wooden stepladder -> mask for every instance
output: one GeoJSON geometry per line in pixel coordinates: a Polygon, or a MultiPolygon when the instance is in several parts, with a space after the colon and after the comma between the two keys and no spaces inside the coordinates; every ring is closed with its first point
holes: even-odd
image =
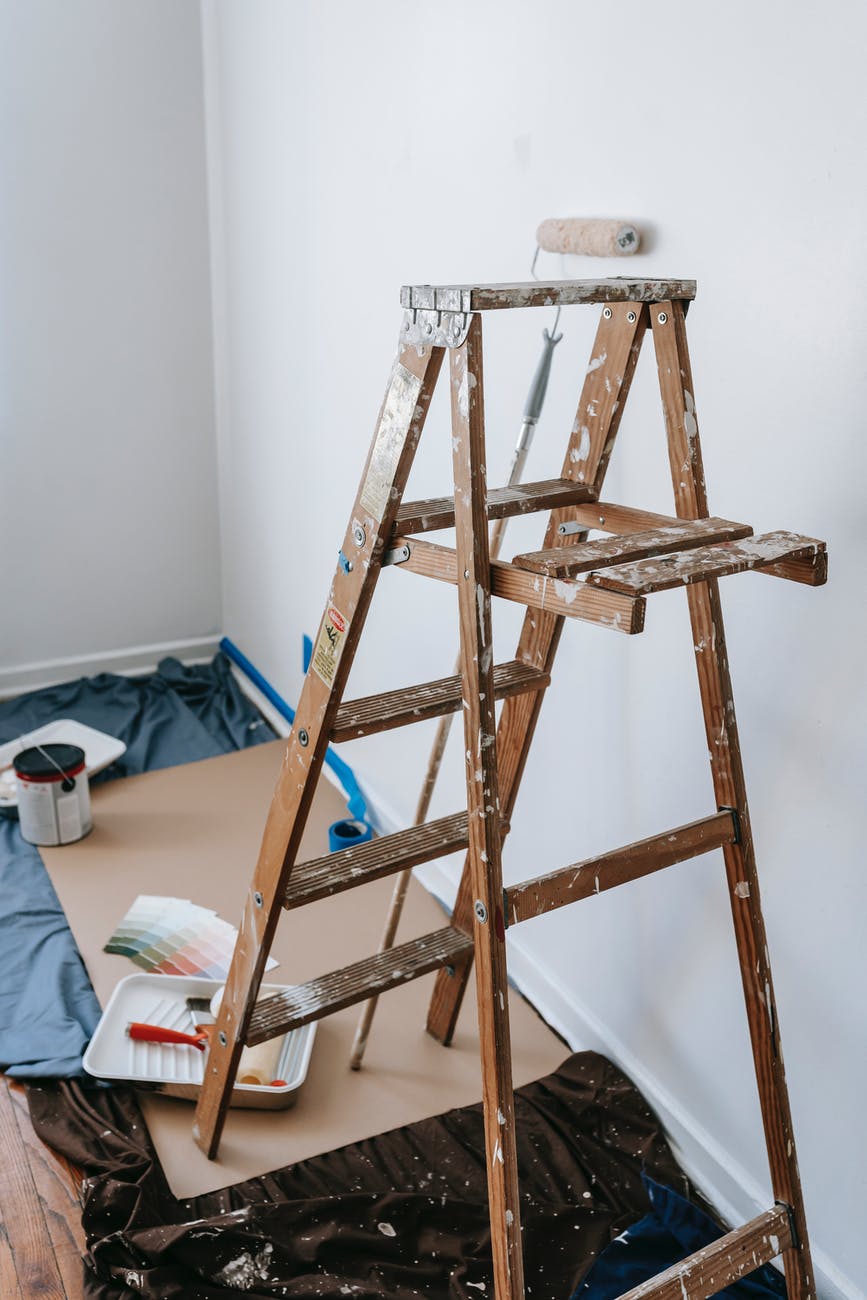
{"type": "Polygon", "coordinates": [[[808,1300],[814,1288],[725,645],[717,579],[750,569],[814,586],[827,580],[825,543],[781,531],[756,537],[749,526],[709,516],[684,321],[696,285],[689,281],[605,280],[404,289],[401,342],[347,529],[253,874],[196,1116],[195,1139],[210,1158],[216,1156],[241,1050],[436,970],[427,1030],[449,1043],[473,961],[476,971],[496,1300],[524,1297],[504,936],[511,925],[718,847],[723,849],[775,1201],[774,1207],[628,1295],[707,1297],[779,1254],[784,1260],[789,1300],[808,1300]],[[708,817],[503,891],[501,850],[566,617],[631,634],[642,632],[647,594],[677,586],[686,586],[716,805],[708,817]],[[486,490],[481,321],[486,309],[598,303],[602,313],[560,479],[486,490]],[[309,862],[294,862],[328,744],[461,710],[466,742],[467,810],[309,862]],[[281,908],[291,908],[461,849],[468,855],[451,925],[260,1002],[256,1000],[281,908]],[[384,562],[458,586],[462,671],[454,677],[343,703],[343,693],[377,580],[384,562]],[[602,486],[643,339],[650,328],[655,346],[677,513],[669,517],[601,501],[602,486]],[[404,489],[445,352],[449,351],[455,495],[404,504],[404,489]],[[507,563],[490,560],[488,526],[491,520],[550,510],[543,548],[507,563]],[[522,603],[527,611],[514,660],[494,664],[491,628],[491,595],[522,603]],[[455,527],[455,549],[425,542],[419,533],[455,527]],[[588,541],[589,529],[609,535],[588,541]]]}

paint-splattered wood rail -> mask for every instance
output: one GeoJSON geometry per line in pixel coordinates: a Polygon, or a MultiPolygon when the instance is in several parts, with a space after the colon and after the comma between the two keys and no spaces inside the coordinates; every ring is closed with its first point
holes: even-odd
{"type": "Polygon", "coordinates": [[[516,924],[694,857],[736,841],[736,827],[731,812],[725,810],[672,830],[507,888],[505,914],[508,925],[516,924]]]}
{"type": "Polygon", "coordinates": [[[725,542],[662,556],[646,558],[587,574],[587,585],[635,597],[774,565],[776,574],[816,586],[827,581],[826,543],[783,530],[735,542],[725,542]]]}
{"type": "MultiPolygon", "coordinates": [[[[339,742],[445,715],[460,710],[462,696],[460,675],[453,675],[446,678],[346,702],[339,707],[331,734],[332,741],[339,742]]],[[[545,689],[550,683],[550,675],[534,669],[515,660],[494,666],[494,691],[497,699],[503,699],[513,695],[545,689]]]]}
{"type": "Polygon", "coordinates": [[[623,302],[652,303],[676,300],[688,302],[696,297],[696,284],[694,280],[622,278],[614,277],[594,280],[536,281],[504,284],[435,286],[427,285],[402,286],[400,298],[401,306],[406,309],[463,313],[499,309],[554,305],[559,306],[623,302]]]}
{"type": "Polygon", "coordinates": [[[624,537],[607,538],[569,546],[562,546],[516,555],[511,562],[520,568],[558,578],[570,578],[600,567],[616,565],[718,542],[741,539],[751,536],[753,532],[751,526],[714,517],[692,521],[673,521],[670,525],[649,531],[630,534],[624,537]]]}
{"type": "Polygon", "coordinates": [[[473,949],[473,938],[448,926],[263,1000],[255,1006],[246,1039],[248,1046],[260,1043],[361,1001],[466,958],[473,949]]]}
{"type": "Polygon", "coordinates": [[[788,1208],[779,1204],[661,1273],[620,1296],[618,1300],[705,1300],[779,1255],[794,1244],[788,1208]]]}
{"type": "Polygon", "coordinates": [[[365,882],[395,873],[466,848],[468,844],[468,822],[466,810],[457,813],[320,857],[295,866],[284,899],[284,907],[292,908],[341,892],[365,882]]]}
{"type": "MultiPolygon", "coordinates": [[[[490,566],[492,594],[554,615],[562,615],[601,625],[628,634],[637,634],[643,630],[645,606],[642,598],[636,599],[586,586],[583,582],[545,578],[501,561],[494,561],[490,566]]],[[[456,550],[425,541],[399,537],[394,544],[407,547],[409,556],[394,567],[456,585],[459,579],[456,550]]]]}
{"type": "MultiPolygon", "coordinates": [[[[594,497],[593,489],[583,483],[561,478],[514,485],[492,489],[486,494],[487,519],[494,520],[568,507],[592,501],[594,497]]],[[[399,507],[396,517],[395,532],[405,535],[436,531],[453,527],[455,523],[454,496],[439,497],[406,502],[399,507]]]]}

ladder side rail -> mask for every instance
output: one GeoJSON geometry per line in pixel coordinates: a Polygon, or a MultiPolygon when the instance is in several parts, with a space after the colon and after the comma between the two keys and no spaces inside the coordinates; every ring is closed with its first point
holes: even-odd
{"type": "MultiPolygon", "coordinates": [[[[647,307],[626,301],[603,308],[563,464],[562,478],[591,484],[595,497],[599,496],[648,323],[647,307]]],[[[497,734],[501,807],[505,819],[511,818],[545,692],[541,691],[531,696],[514,697],[504,703],[497,734]]],[[[535,610],[526,613],[515,658],[547,674],[551,671],[564,624],[564,616],[535,610]]],[[[437,976],[428,1014],[427,1031],[446,1044],[452,1039],[469,974],[469,961],[455,965],[453,974],[442,972],[437,976]]],[[[451,923],[468,933],[471,927],[473,896],[469,865],[465,862],[451,923]]],[[[549,519],[543,544],[546,549],[571,540],[558,534],[559,523],[573,517],[574,509],[553,512],[549,519]]]]}
{"type": "Polygon", "coordinates": [[[336,715],[381,567],[381,562],[410,470],[444,354],[443,348],[405,347],[399,351],[375,429],[360,486],[346,530],[343,545],[265,825],[259,853],[244,908],[218,1020],[212,1034],[193,1129],[195,1141],[211,1160],[216,1156],[240,1056],[329,740],[331,723],[336,715]]]}
{"type": "MultiPolygon", "coordinates": [[[[713,784],[718,805],[735,809],[739,825],[739,842],[723,846],[723,852],[774,1196],[792,1209],[795,1241],[783,1255],[789,1300],[812,1300],[815,1289],[767,945],[725,639],[717,578],[686,587],[713,784]]],[[[677,515],[691,520],[709,516],[682,303],[672,301],[651,309],[651,321],[666,428],[677,515]]]]}
{"type": "Polygon", "coordinates": [[[486,509],[484,418],[481,317],[473,316],[465,344],[450,351],[452,435],[456,514],[456,546],[459,572],[458,595],[469,839],[468,855],[474,900],[474,938],[489,1202],[496,1300],[524,1300],[523,1270],[503,905],[491,608],[489,543],[486,509]]]}

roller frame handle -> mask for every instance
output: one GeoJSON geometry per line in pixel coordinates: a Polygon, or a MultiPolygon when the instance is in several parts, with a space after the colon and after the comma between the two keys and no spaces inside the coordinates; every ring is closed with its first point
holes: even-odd
{"type": "Polygon", "coordinates": [[[554,349],[563,337],[562,333],[552,335],[547,328],[543,332],[543,348],[527,397],[522,418],[524,424],[536,424],[540,417],[548,385],[554,349]]]}

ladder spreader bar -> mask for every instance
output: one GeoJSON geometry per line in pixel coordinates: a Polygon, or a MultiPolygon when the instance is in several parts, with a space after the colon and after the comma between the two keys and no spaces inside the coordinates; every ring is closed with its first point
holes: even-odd
{"type": "Polygon", "coordinates": [[[505,889],[505,914],[507,925],[516,924],[672,865],[736,841],[737,829],[733,815],[728,809],[680,827],[505,889]]]}

